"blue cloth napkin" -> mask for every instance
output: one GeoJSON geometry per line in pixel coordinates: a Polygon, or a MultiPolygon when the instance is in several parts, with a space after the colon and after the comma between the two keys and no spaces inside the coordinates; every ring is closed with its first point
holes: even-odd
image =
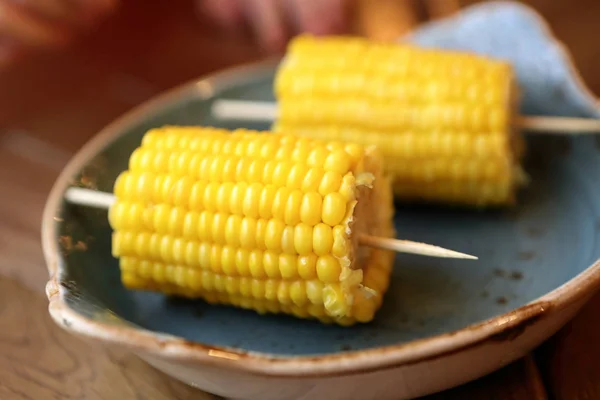
{"type": "Polygon", "coordinates": [[[471,6],[454,16],[424,25],[403,39],[425,47],[469,51],[487,55],[513,63],[521,89],[521,113],[531,115],[545,115],[600,118],[600,103],[581,80],[568,52],[565,48],[553,35],[543,18],[532,9],[519,3],[508,1],[496,1],[471,6]]]}

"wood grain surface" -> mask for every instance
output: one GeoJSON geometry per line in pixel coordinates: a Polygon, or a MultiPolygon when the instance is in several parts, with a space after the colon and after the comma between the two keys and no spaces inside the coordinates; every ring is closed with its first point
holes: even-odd
{"type": "Polygon", "coordinates": [[[553,393],[553,398],[557,400],[591,400],[600,399],[600,346],[598,342],[600,335],[600,325],[597,321],[600,314],[600,296],[596,296],[591,302],[586,305],[576,318],[557,334],[540,347],[536,353],[536,359],[549,392],[553,393]]]}
{"type": "MultiPolygon", "coordinates": [[[[40,246],[40,217],[46,197],[59,171],[73,153],[103,126],[137,104],[170,87],[224,67],[262,58],[260,50],[247,39],[218,36],[208,22],[197,19],[190,0],[177,2],[131,0],[124,2],[120,11],[95,32],[70,48],[38,56],[13,69],[0,72],[0,237],[0,400],[36,399],[211,399],[216,398],[184,385],[153,369],[133,355],[111,351],[98,344],[74,338],[56,326],[48,315],[44,287],[47,277],[40,246]]],[[[574,320],[533,354],[489,376],[455,389],[431,396],[427,400],[455,399],[568,400],[600,399],[600,325],[595,322],[600,312],[600,296],[592,300],[574,320]]],[[[570,48],[585,80],[596,93],[600,93],[600,43],[592,38],[600,35],[600,2],[593,0],[563,1],[529,0],[549,20],[556,33],[570,48]]],[[[430,17],[449,12],[442,1],[429,1],[437,6],[430,17]]],[[[408,16],[411,25],[422,10],[408,16]]],[[[462,6],[474,1],[461,1],[462,6]]]]}

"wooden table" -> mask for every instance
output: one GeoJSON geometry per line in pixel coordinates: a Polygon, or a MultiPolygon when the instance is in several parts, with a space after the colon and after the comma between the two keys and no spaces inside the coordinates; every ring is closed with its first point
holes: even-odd
{"type": "MultiPolygon", "coordinates": [[[[117,15],[102,26],[100,30],[68,50],[35,58],[13,70],[0,73],[0,274],[0,399],[213,399],[156,371],[132,355],[115,353],[97,344],[81,341],[60,330],[48,316],[44,287],[47,277],[40,247],[39,235],[41,211],[50,187],[62,167],[75,151],[105,124],[137,104],[169,87],[223,67],[260,58],[260,54],[252,44],[238,39],[217,37],[193,16],[188,1],[175,8],[173,2],[130,0],[117,15]]],[[[428,398],[433,399],[600,399],[600,324],[594,323],[600,312],[599,295],[564,329],[526,358],[480,380],[428,398]]],[[[559,35],[571,48],[586,80],[596,93],[600,92],[600,44],[592,39],[600,33],[596,18],[600,13],[600,3],[593,0],[567,2],[534,0],[529,2],[543,12],[559,35]]]]}

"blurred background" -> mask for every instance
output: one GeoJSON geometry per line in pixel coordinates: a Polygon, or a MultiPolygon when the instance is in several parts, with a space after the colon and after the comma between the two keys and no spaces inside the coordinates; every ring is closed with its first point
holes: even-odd
{"type": "MultiPolygon", "coordinates": [[[[281,52],[286,38],[272,31],[283,32],[267,6],[284,1],[297,7],[290,11],[309,29],[318,32],[338,30],[380,39],[395,38],[424,23],[457,13],[460,9],[481,1],[461,0],[256,0],[0,0],[0,321],[6,321],[0,336],[0,399],[59,398],[114,398],[114,393],[129,393],[131,397],[147,398],[193,398],[195,392],[160,375],[136,358],[121,356],[88,346],[64,333],[49,319],[43,288],[48,278],[40,245],[40,220],[47,194],[63,166],[80,147],[109,122],[144,101],[169,88],[229,66],[257,60],[281,52]],[[254,7],[254,26],[224,31],[224,27],[241,27],[240,13],[227,13],[240,4],[254,7]],[[345,26],[327,7],[338,7],[348,6],[345,26]]],[[[598,298],[548,346],[542,357],[542,374],[562,379],[550,381],[557,399],[600,399],[597,375],[598,348],[589,345],[598,339],[597,309],[600,304],[598,298]]],[[[556,36],[569,48],[586,84],[600,95],[600,0],[522,0],[539,12],[549,23],[556,36]]],[[[468,387],[480,395],[457,393],[457,398],[479,398],[542,399],[538,372],[531,357],[468,387]]]]}
{"type": "MultiPolygon", "coordinates": [[[[107,123],[133,107],[166,89],[222,68],[259,59],[282,50],[286,41],[269,34],[268,27],[273,28],[273,18],[265,8],[260,15],[250,13],[259,23],[246,29],[224,30],[224,26],[243,26],[235,20],[226,20],[228,8],[241,4],[258,8],[284,0],[151,0],[0,0],[0,194],[0,225],[0,260],[4,272],[28,282],[39,291],[47,279],[44,269],[40,268],[39,223],[42,207],[50,187],[62,167],[76,150],[107,123]],[[32,271],[27,264],[36,264],[32,271]]],[[[315,31],[336,30],[382,39],[394,38],[424,23],[453,14],[478,1],[466,0],[350,0],[344,4],[348,13],[343,27],[330,10],[289,10],[290,14],[299,14],[306,27],[315,31]],[[317,24],[324,16],[329,17],[329,27],[317,24]]],[[[600,93],[600,44],[596,39],[600,33],[597,17],[600,13],[600,3],[596,0],[529,0],[523,2],[535,8],[550,24],[555,33],[570,49],[585,81],[595,93],[600,93]]],[[[290,0],[287,4],[341,7],[343,0],[290,0]]]]}
{"type": "MultiPolygon", "coordinates": [[[[0,0],[0,127],[1,131],[18,130],[51,141],[67,152],[72,152],[106,123],[137,104],[170,87],[230,65],[256,60],[277,51],[260,42],[251,29],[237,33],[225,32],[218,23],[220,10],[216,7],[198,7],[199,0],[0,0]],[[59,18],[58,4],[96,4],[74,13],[68,24],[59,18]],[[6,42],[12,32],[17,32],[28,41],[24,55],[22,48],[15,52],[6,42]],[[51,17],[39,22],[40,9],[62,23],[53,23],[51,17]]],[[[446,16],[479,1],[467,0],[349,0],[345,31],[375,38],[394,38],[425,22],[446,16]]],[[[600,14],[600,2],[593,0],[528,0],[523,2],[535,8],[548,20],[556,35],[569,47],[586,82],[596,93],[600,92],[600,74],[595,71],[600,61],[600,44],[594,39],[600,32],[596,17],[600,14]]],[[[212,0],[223,9],[235,0],[212,0]]],[[[242,3],[270,3],[262,0],[242,0],[242,3]]],[[[342,0],[320,0],[334,3],[342,0]]]]}
{"type": "MultiPolygon", "coordinates": [[[[260,29],[226,33],[218,23],[222,10],[198,7],[199,0],[18,0],[0,0],[0,130],[19,130],[55,143],[69,153],[74,151],[92,134],[118,115],[163,90],[223,67],[259,59],[279,50],[259,42],[260,29]],[[75,21],[62,24],[36,20],[35,11],[58,14],[56,3],[77,3],[98,4],[74,14],[75,21]],[[2,33],[12,27],[29,41],[26,53],[8,51],[2,33]],[[20,12],[10,4],[34,8],[33,12],[20,12]]],[[[349,0],[345,31],[383,39],[396,37],[425,22],[446,16],[479,1],[465,0],[349,0]]],[[[595,93],[600,91],[600,75],[595,71],[600,59],[600,45],[594,39],[600,32],[595,16],[600,15],[600,2],[592,0],[529,0],[523,2],[535,8],[548,20],[556,34],[570,49],[585,80],[595,93]]],[[[222,8],[236,2],[232,0],[212,0],[222,8]]],[[[241,0],[247,4],[270,2],[261,0],[241,0]]],[[[305,24],[301,28],[313,28],[305,24]]],[[[329,27],[333,31],[339,27],[329,27]]]]}

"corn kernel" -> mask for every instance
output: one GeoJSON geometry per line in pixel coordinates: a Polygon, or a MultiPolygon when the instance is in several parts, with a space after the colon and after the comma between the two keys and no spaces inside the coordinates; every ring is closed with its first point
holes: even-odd
{"type": "Polygon", "coordinates": [[[277,188],[272,185],[266,185],[263,189],[261,195],[259,203],[259,214],[260,218],[267,219],[272,217],[272,212],[274,199],[277,192],[277,188]]]}
{"type": "Polygon", "coordinates": [[[303,196],[300,211],[300,220],[304,223],[310,226],[313,226],[317,224],[321,221],[322,197],[317,192],[311,192],[307,193],[303,196]]]}
{"type": "Polygon", "coordinates": [[[251,160],[247,158],[242,158],[238,160],[236,167],[235,177],[236,181],[240,182],[242,181],[246,181],[246,178],[247,172],[250,166],[251,160]]]}
{"type": "Polygon", "coordinates": [[[215,246],[210,247],[209,263],[211,270],[215,273],[220,274],[223,272],[222,269],[221,256],[222,248],[219,246],[215,245],[215,246]]]}
{"type": "MultiPolygon", "coordinates": [[[[146,260],[139,262],[139,274],[142,278],[146,279],[150,279],[152,276],[152,270],[153,266],[152,262],[146,260]]],[[[194,271],[196,270],[190,269],[190,271],[194,271]]]]}
{"type": "Polygon", "coordinates": [[[240,295],[247,298],[248,297],[252,296],[252,280],[249,278],[242,277],[239,282],[239,291],[240,295]]]}
{"type": "Polygon", "coordinates": [[[231,246],[223,246],[221,253],[221,266],[224,274],[228,276],[237,276],[236,261],[236,253],[235,249],[231,246]]]}
{"type": "Polygon", "coordinates": [[[243,205],[248,186],[245,182],[239,182],[241,183],[236,183],[233,187],[231,191],[231,196],[229,199],[229,208],[231,213],[238,215],[243,215],[243,205]]]}
{"type": "Polygon", "coordinates": [[[307,160],[308,164],[309,165],[313,167],[323,167],[326,161],[328,155],[326,149],[325,149],[321,147],[317,147],[311,151],[309,155],[307,160]]]}
{"type": "Polygon", "coordinates": [[[212,215],[211,237],[214,242],[218,244],[225,244],[226,242],[225,238],[225,234],[227,219],[227,215],[218,213],[212,215]]]}
{"type": "Polygon", "coordinates": [[[178,286],[183,287],[187,286],[187,279],[186,269],[182,266],[178,266],[175,268],[174,275],[174,281],[178,286]]]}
{"type": "Polygon", "coordinates": [[[280,187],[277,191],[273,200],[271,213],[274,218],[282,220],[284,217],[288,198],[290,194],[291,190],[285,187],[280,187]]]}
{"type": "Polygon", "coordinates": [[[150,234],[146,232],[141,232],[136,238],[135,236],[133,247],[134,247],[133,251],[143,257],[148,256],[149,252],[149,246],[150,234]]]}
{"type": "Polygon", "coordinates": [[[280,220],[272,219],[268,221],[265,234],[265,245],[267,249],[272,250],[280,250],[281,246],[281,239],[285,226],[284,222],[280,220]]]}
{"type": "Polygon", "coordinates": [[[294,249],[298,254],[303,255],[307,255],[313,252],[313,242],[312,238],[313,234],[313,228],[305,223],[301,223],[296,225],[294,229],[294,249]]]}
{"type": "Polygon", "coordinates": [[[265,165],[263,172],[263,176],[261,182],[266,185],[272,185],[273,181],[274,171],[277,165],[278,164],[276,160],[268,160],[265,165]]]}
{"type": "Polygon", "coordinates": [[[297,256],[289,254],[280,254],[279,257],[279,264],[278,264],[281,277],[285,279],[290,279],[298,277],[297,260],[297,256]]]}
{"type": "Polygon", "coordinates": [[[198,262],[199,266],[203,269],[212,269],[211,264],[211,251],[212,253],[211,246],[207,243],[200,243],[198,253],[198,262]]]}
{"type": "Polygon", "coordinates": [[[236,181],[236,175],[237,165],[238,159],[234,158],[229,158],[225,160],[225,161],[222,167],[223,168],[222,173],[222,179],[224,183],[232,183],[236,181]]]}
{"type": "Polygon", "coordinates": [[[185,215],[185,211],[180,208],[172,208],[169,216],[168,217],[167,232],[174,236],[181,236],[182,234],[185,215]]]}
{"type": "Polygon", "coordinates": [[[322,294],[324,306],[327,311],[329,315],[338,316],[342,316],[348,313],[348,306],[345,300],[344,294],[339,284],[329,284],[324,286],[322,294]]]}
{"type": "Polygon", "coordinates": [[[190,210],[195,210],[199,211],[203,209],[203,197],[205,189],[205,183],[201,182],[195,182],[192,187],[190,193],[190,197],[188,200],[190,210]]]}
{"type": "Polygon", "coordinates": [[[256,234],[255,238],[257,247],[262,250],[266,249],[266,232],[268,221],[263,219],[260,219],[256,221],[256,234]]]}
{"type": "Polygon", "coordinates": [[[331,192],[335,192],[339,190],[342,182],[342,175],[335,171],[326,171],[323,176],[318,189],[319,194],[324,196],[331,192]]]}
{"type": "Polygon", "coordinates": [[[287,305],[292,303],[292,301],[290,297],[290,283],[285,281],[281,281],[283,282],[279,282],[279,284],[277,292],[277,301],[281,304],[287,305]]]}
{"type": "Polygon", "coordinates": [[[321,256],[326,255],[330,253],[333,245],[333,241],[332,228],[324,223],[318,223],[313,229],[313,245],[314,251],[316,255],[321,256]]]}
{"type": "Polygon", "coordinates": [[[374,317],[374,313],[375,309],[372,303],[372,299],[363,299],[363,301],[356,302],[353,307],[352,313],[355,319],[360,322],[367,322],[371,321],[374,317]]]}
{"type": "Polygon", "coordinates": [[[291,254],[296,254],[295,243],[295,237],[294,239],[295,231],[295,226],[286,226],[282,232],[281,241],[281,248],[284,253],[291,254]]]}
{"type": "Polygon", "coordinates": [[[185,252],[184,260],[185,264],[194,267],[200,266],[198,265],[199,251],[199,247],[197,243],[195,242],[189,241],[186,245],[184,252],[185,252]]]}
{"type": "Polygon", "coordinates": [[[150,258],[155,259],[159,258],[160,256],[160,241],[162,240],[162,236],[157,234],[158,233],[153,233],[150,237],[150,238],[148,246],[148,250],[150,251],[150,258]]]}
{"type": "Polygon", "coordinates": [[[330,170],[335,171],[340,173],[344,173],[349,170],[350,166],[350,158],[347,153],[343,150],[337,150],[328,156],[325,162],[324,167],[326,170],[330,170]]]}
{"type": "Polygon", "coordinates": [[[184,285],[185,284],[194,291],[199,290],[202,288],[201,276],[201,272],[197,270],[189,268],[188,267],[185,271],[184,285]]]}
{"type": "Polygon", "coordinates": [[[121,173],[120,173],[115,182],[113,192],[114,190],[114,195],[118,198],[119,198],[123,197],[128,186],[129,186],[127,181],[130,175],[130,171],[125,171],[121,173]]]}
{"type": "Polygon", "coordinates": [[[317,276],[316,268],[317,256],[314,254],[307,255],[298,257],[298,272],[301,278],[305,280],[315,279],[317,276]]]}
{"type": "Polygon", "coordinates": [[[332,232],[333,238],[332,253],[334,257],[341,258],[345,256],[348,252],[351,245],[345,233],[346,228],[342,225],[338,225],[333,228],[332,232]]]}
{"type": "Polygon", "coordinates": [[[220,292],[224,292],[225,290],[225,279],[227,278],[219,274],[213,276],[213,286],[215,291],[220,292]]]}
{"type": "Polygon", "coordinates": [[[264,269],[263,264],[263,252],[259,250],[252,250],[249,255],[249,269],[252,277],[259,279],[263,279],[267,276],[264,269]]]}
{"type": "Polygon", "coordinates": [[[277,254],[271,251],[265,251],[263,254],[263,267],[267,277],[272,278],[279,278],[281,277],[278,264],[279,258],[277,254]]]}
{"type": "Polygon", "coordinates": [[[272,301],[276,301],[277,299],[279,282],[275,280],[271,279],[265,281],[264,288],[264,298],[267,300],[272,301]]]}
{"type": "Polygon", "coordinates": [[[160,255],[165,261],[169,263],[173,261],[172,252],[172,248],[173,238],[169,236],[163,236],[160,242],[160,255]]]}
{"type": "Polygon", "coordinates": [[[163,234],[168,233],[168,229],[170,213],[170,210],[168,206],[164,204],[154,206],[154,211],[153,213],[154,217],[153,226],[157,233],[163,234]]]}
{"type": "Polygon", "coordinates": [[[281,187],[285,186],[292,166],[291,164],[285,162],[281,162],[275,166],[273,173],[272,181],[275,186],[281,187]]]}
{"type": "Polygon", "coordinates": [[[224,182],[219,188],[217,192],[217,211],[220,213],[229,213],[229,200],[231,196],[232,191],[235,185],[231,182],[224,182]]]}
{"type": "Polygon", "coordinates": [[[321,182],[325,173],[323,169],[319,167],[314,167],[309,169],[303,177],[301,188],[302,192],[314,192],[318,191],[321,182]]]}
{"type": "MultiPolygon", "coordinates": [[[[185,257],[185,249],[186,243],[183,239],[179,238],[174,238],[172,245],[172,250],[171,250],[173,257],[173,261],[178,264],[183,264],[185,257]]],[[[143,256],[148,256],[148,251],[142,252],[137,253],[143,256]]],[[[147,233],[146,239],[146,243],[148,243],[150,235],[147,233]]]]}
{"type": "Polygon", "coordinates": [[[339,282],[340,278],[341,270],[341,266],[338,260],[336,260],[333,256],[329,255],[325,255],[318,258],[316,267],[317,271],[317,275],[319,280],[325,283],[339,282]]]}
{"type": "Polygon", "coordinates": [[[184,218],[182,230],[182,234],[184,238],[189,239],[196,238],[197,236],[198,226],[199,214],[194,211],[186,213],[184,218]]]}
{"type": "Polygon", "coordinates": [[[247,171],[247,178],[246,178],[248,182],[257,183],[262,183],[262,177],[265,166],[265,161],[261,159],[256,159],[251,162],[249,167],[247,171]]]}
{"type": "Polygon", "coordinates": [[[165,283],[166,281],[166,275],[165,277],[166,271],[164,267],[164,266],[159,263],[155,263],[153,267],[153,271],[152,273],[153,279],[157,282],[161,283],[165,283]]]}
{"type": "Polygon", "coordinates": [[[289,174],[287,178],[287,186],[291,189],[300,189],[302,186],[305,177],[308,171],[308,167],[303,164],[295,164],[291,169],[289,174]]]}
{"type": "Polygon", "coordinates": [[[234,295],[238,293],[239,293],[240,289],[239,286],[240,280],[235,277],[231,276],[227,276],[225,279],[225,291],[230,294],[234,295]]]}
{"type": "Polygon", "coordinates": [[[221,186],[216,182],[211,182],[205,187],[203,202],[205,209],[211,212],[216,212],[217,210],[216,200],[218,195],[219,186],[221,186]]]}
{"type": "Polygon", "coordinates": [[[237,271],[238,275],[243,276],[249,276],[250,274],[249,264],[250,252],[246,249],[237,249],[235,256],[235,264],[237,271]]]}
{"type": "Polygon", "coordinates": [[[294,304],[300,307],[304,306],[308,300],[306,287],[304,281],[296,281],[291,284],[290,289],[290,297],[294,304]]]}
{"type": "Polygon", "coordinates": [[[323,305],[323,283],[317,280],[306,281],[307,296],[311,303],[315,305],[323,305]]]}
{"type": "Polygon", "coordinates": [[[243,213],[247,216],[253,218],[258,218],[259,214],[259,203],[262,190],[262,185],[259,183],[252,183],[248,188],[245,195],[243,205],[243,213]]]}
{"type": "Polygon", "coordinates": [[[239,236],[239,241],[241,246],[246,249],[252,249],[257,246],[257,233],[258,231],[257,220],[250,218],[243,218],[240,225],[239,236]]]}
{"type": "Polygon", "coordinates": [[[346,212],[346,201],[343,196],[339,193],[334,192],[327,194],[324,198],[322,208],[322,221],[326,224],[331,226],[335,226],[341,223],[345,216],[346,212]]]}
{"type": "Polygon", "coordinates": [[[242,217],[238,215],[231,215],[226,219],[225,234],[225,242],[235,247],[240,247],[240,237],[242,221],[242,217]]]}
{"type": "Polygon", "coordinates": [[[299,212],[302,202],[303,198],[303,194],[300,190],[296,190],[291,192],[287,200],[284,215],[284,220],[285,224],[290,225],[297,225],[300,221],[300,212],[299,212]]]}

